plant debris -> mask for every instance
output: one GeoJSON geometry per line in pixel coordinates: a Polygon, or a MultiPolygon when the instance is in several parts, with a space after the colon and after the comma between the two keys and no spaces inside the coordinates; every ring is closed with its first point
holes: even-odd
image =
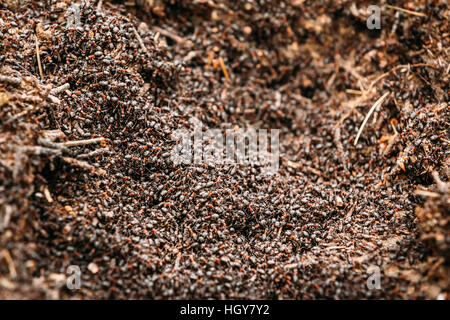
{"type": "Polygon", "coordinates": [[[169,299],[313,299],[322,298],[449,299],[449,120],[449,9],[447,1],[397,1],[394,7],[381,0],[382,30],[367,30],[365,10],[369,1],[259,1],[78,1],[78,12],[67,1],[3,1],[0,5],[0,298],[169,299]],[[262,167],[255,165],[174,164],[170,159],[175,129],[190,128],[193,116],[209,129],[258,128],[280,130],[280,169],[274,177],[267,177],[262,167]],[[65,285],[70,265],[81,268],[81,288],[72,290],[65,285]],[[381,289],[370,289],[366,284],[374,265],[380,269],[381,289]]]}

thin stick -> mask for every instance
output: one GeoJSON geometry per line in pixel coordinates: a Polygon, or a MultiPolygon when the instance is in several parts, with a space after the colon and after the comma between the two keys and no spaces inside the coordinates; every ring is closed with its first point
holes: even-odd
{"type": "Polygon", "coordinates": [[[225,77],[228,80],[226,81],[230,81],[230,78],[228,73],[224,62],[222,58],[223,57],[219,57],[219,61],[220,65],[225,77]]]}
{"type": "Polygon", "coordinates": [[[344,246],[330,246],[323,249],[326,250],[338,250],[348,248],[344,246]]]}
{"type": "Polygon", "coordinates": [[[34,106],[28,106],[26,109],[19,113],[13,116],[6,121],[5,124],[8,124],[21,117],[29,112],[34,109],[34,106]]]}
{"type": "Polygon", "coordinates": [[[283,226],[280,226],[279,230],[278,231],[277,239],[279,239],[282,231],[283,226]]]}
{"type": "Polygon", "coordinates": [[[307,170],[312,173],[316,175],[321,176],[323,175],[322,172],[314,168],[310,167],[306,167],[307,170]]]}
{"type": "Polygon", "coordinates": [[[2,254],[8,265],[9,270],[11,278],[13,278],[13,279],[17,277],[17,273],[14,263],[10,254],[8,250],[7,249],[3,249],[2,252],[2,254]]]}
{"type": "Polygon", "coordinates": [[[432,176],[439,190],[441,190],[443,193],[446,189],[447,187],[447,184],[441,180],[437,171],[433,171],[432,174],[432,176]]]}
{"type": "Polygon", "coordinates": [[[383,156],[389,153],[395,142],[398,135],[398,133],[395,127],[391,121],[391,126],[394,132],[394,136],[393,134],[389,139],[387,146],[385,148],[382,153],[383,156]]]}
{"type": "Polygon", "coordinates": [[[70,84],[68,83],[66,83],[58,87],[51,89],[50,92],[51,95],[54,95],[61,92],[69,89],[70,88],[70,84]]]}
{"type": "Polygon", "coordinates": [[[85,145],[93,144],[103,142],[101,141],[106,140],[102,137],[98,138],[74,141],[70,141],[62,143],[57,144],[64,147],[71,147],[85,145]]]}
{"type": "Polygon", "coordinates": [[[109,148],[102,148],[93,151],[89,153],[82,154],[78,156],[79,159],[90,158],[88,157],[98,156],[103,154],[108,153],[110,152],[109,148]]]}
{"type": "Polygon", "coordinates": [[[62,150],[50,148],[46,147],[36,146],[23,146],[18,148],[20,151],[28,154],[41,155],[60,155],[62,150]]]}
{"type": "Polygon", "coordinates": [[[40,55],[39,45],[37,36],[35,34],[35,43],[37,59],[39,70],[41,80],[42,79],[44,78],[41,62],[40,55]]]}
{"type": "Polygon", "coordinates": [[[350,94],[361,95],[363,94],[363,92],[359,90],[350,89],[346,89],[346,92],[350,94]]]}
{"type": "Polygon", "coordinates": [[[365,118],[359,130],[355,140],[354,144],[356,147],[356,145],[363,130],[368,120],[377,107],[381,105],[384,100],[390,93],[391,92],[387,92],[380,98],[379,98],[371,108],[365,118]]]}
{"type": "Polygon", "coordinates": [[[4,215],[2,221],[0,221],[0,231],[2,231],[7,227],[9,223],[14,209],[16,209],[9,205],[5,205],[4,208],[4,215]]]}
{"type": "Polygon", "coordinates": [[[102,8],[102,2],[104,1],[100,0],[98,3],[97,8],[96,7],[97,11],[99,11],[100,12],[102,8]]]}
{"type": "Polygon", "coordinates": [[[8,76],[0,75],[0,82],[6,82],[13,85],[19,85],[21,83],[22,79],[14,77],[8,76]]]}
{"type": "Polygon", "coordinates": [[[300,265],[297,263],[292,263],[284,265],[284,268],[287,269],[294,269],[298,267],[300,265]]]}
{"type": "Polygon", "coordinates": [[[56,143],[49,139],[43,137],[39,137],[37,141],[39,144],[47,148],[51,148],[54,149],[67,153],[69,152],[69,149],[63,146],[58,143],[56,143]]]}
{"type": "Polygon", "coordinates": [[[147,49],[141,37],[135,27],[133,27],[133,30],[137,39],[138,39],[138,41],[144,53],[148,52],[147,51],[147,49]]]}
{"type": "Polygon", "coordinates": [[[417,12],[401,8],[401,7],[394,6],[390,5],[386,5],[386,7],[391,9],[399,11],[413,15],[423,17],[427,17],[427,15],[425,13],[417,12]]]}
{"type": "Polygon", "coordinates": [[[87,162],[83,161],[68,157],[62,157],[62,159],[66,162],[70,164],[84,169],[89,170],[96,174],[101,176],[106,174],[106,171],[103,169],[95,167],[87,162]]]}
{"type": "Polygon", "coordinates": [[[153,26],[153,30],[179,43],[191,44],[191,42],[189,41],[187,41],[173,32],[166,30],[156,26],[153,26]]]}
{"type": "Polygon", "coordinates": [[[357,202],[356,200],[352,207],[347,213],[344,220],[345,220],[352,216],[353,213],[355,208],[356,208],[357,202]]]}
{"type": "Polygon", "coordinates": [[[55,104],[60,104],[61,100],[60,102],[60,99],[50,94],[47,97],[49,101],[55,104]]]}
{"type": "Polygon", "coordinates": [[[53,198],[52,200],[51,194],[48,188],[49,187],[45,187],[44,192],[44,194],[46,198],[49,203],[53,203],[53,198]]]}
{"type": "Polygon", "coordinates": [[[417,195],[427,197],[433,198],[437,198],[441,196],[438,193],[432,192],[425,190],[417,189],[419,190],[414,191],[414,194],[417,195]]]}
{"type": "Polygon", "coordinates": [[[157,32],[154,37],[154,40],[155,44],[159,44],[159,42],[160,32],[157,32]]]}

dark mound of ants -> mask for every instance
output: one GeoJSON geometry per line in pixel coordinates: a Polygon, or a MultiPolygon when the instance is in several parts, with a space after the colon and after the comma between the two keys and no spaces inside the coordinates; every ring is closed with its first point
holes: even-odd
{"type": "Polygon", "coordinates": [[[291,0],[279,1],[83,1],[70,6],[67,1],[1,1],[0,11],[0,298],[165,299],[189,298],[304,299],[330,298],[449,299],[449,111],[449,9],[446,1],[397,1],[397,7],[381,2],[381,29],[366,28],[368,2],[291,0]],[[280,129],[280,166],[275,176],[267,176],[259,165],[174,164],[170,157],[174,145],[173,132],[178,128],[191,128],[194,117],[207,128],[247,128],[280,129]],[[79,273],[69,273],[75,265],[79,273]]]}

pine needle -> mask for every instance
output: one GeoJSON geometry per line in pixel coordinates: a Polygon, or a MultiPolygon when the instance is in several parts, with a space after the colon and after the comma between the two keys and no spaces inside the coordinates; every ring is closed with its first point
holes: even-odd
{"type": "Polygon", "coordinates": [[[37,59],[39,70],[41,81],[44,77],[41,63],[40,54],[39,45],[37,36],[35,36],[35,41],[36,53],[37,59]]]}
{"type": "Polygon", "coordinates": [[[386,7],[394,10],[399,11],[413,15],[422,17],[426,17],[428,16],[424,13],[417,12],[405,9],[404,9],[400,7],[389,5],[386,6],[386,7]]]}
{"type": "Polygon", "coordinates": [[[70,141],[62,143],[57,144],[64,147],[73,147],[77,146],[88,145],[93,144],[100,143],[105,140],[103,137],[99,137],[99,138],[88,139],[84,140],[70,141]]]}
{"type": "Polygon", "coordinates": [[[230,78],[228,73],[224,62],[222,58],[223,57],[219,57],[219,62],[222,69],[224,75],[228,82],[229,80],[230,82],[230,78]]]}
{"type": "Polygon", "coordinates": [[[360,136],[368,120],[377,107],[381,105],[384,100],[390,93],[391,92],[386,92],[383,96],[376,101],[369,111],[364,120],[359,130],[355,140],[354,145],[356,146],[360,136]]]}

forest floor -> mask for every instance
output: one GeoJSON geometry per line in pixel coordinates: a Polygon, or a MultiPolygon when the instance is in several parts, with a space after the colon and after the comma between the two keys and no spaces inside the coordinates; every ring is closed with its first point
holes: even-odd
{"type": "Polygon", "coordinates": [[[0,3],[0,299],[177,299],[181,298],[322,299],[450,299],[449,96],[450,47],[449,8],[446,0],[380,2],[381,29],[367,28],[369,1],[309,1],[303,0],[269,1],[225,0],[83,1],[71,6],[65,1],[10,1],[0,3]],[[278,173],[271,176],[258,164],[174,164],[170,156],[176,143],[172,134],[178,129],[192,129],[194,118],[207,129],[279,129],[280,156],[278,173]]]}

